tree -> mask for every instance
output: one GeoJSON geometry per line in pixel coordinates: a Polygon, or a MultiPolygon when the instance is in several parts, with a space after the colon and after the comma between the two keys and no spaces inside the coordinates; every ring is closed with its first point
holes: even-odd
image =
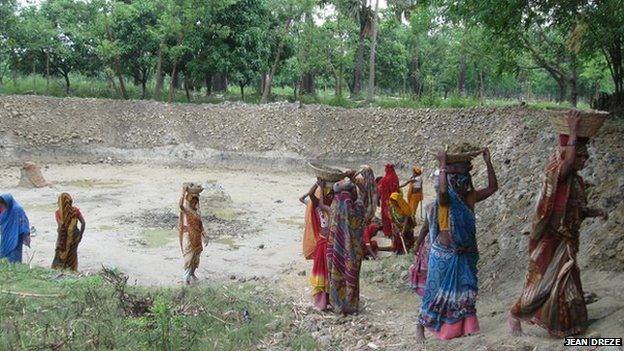
{"type": "Polygon", "coordinates": [[[376,0],[375,7],[373,15],[372,28],[372,40],[370,52],[369,65],[369,75],[368,96],[367,101],[372,103],[374,99],[375,77],[375,58],[377,41],[378,21],[378,16],[379,0],[376,0]]]}

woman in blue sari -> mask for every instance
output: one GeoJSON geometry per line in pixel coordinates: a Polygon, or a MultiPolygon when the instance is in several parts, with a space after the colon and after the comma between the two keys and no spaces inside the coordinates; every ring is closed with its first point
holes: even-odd
{"type": "Polygon", "coordinates": [[[429,257],[427,279],[422,300],[417,333],[417,341],[424,342],[424,331],[425,327],[439,339],[446,340],[479,332],[479,327],[475,308],[478,289],[476,265],[479,257],[477,247],[474,208],[475,203],[485,200],[498,190],[497,179],[490,158],[489,149],[483,149],[483,155],[488,171],[488,187],[480,190],[474,190],[470,173],[472,166],[470,162],[446,163],[446,152],[439,154],[440,167],[439,190],[429,225],[429,238],[431,247],[429,257]]]}
{"type": "Polygon", "coordinates": [[[26,245],[30,248],[30,229],[28,219],[23,209],[19,203],[15,201],[12,195],[4,192],[0,197],[0,260],[5,258],[12,263],[22,263],[22,245],[26,245]]]}

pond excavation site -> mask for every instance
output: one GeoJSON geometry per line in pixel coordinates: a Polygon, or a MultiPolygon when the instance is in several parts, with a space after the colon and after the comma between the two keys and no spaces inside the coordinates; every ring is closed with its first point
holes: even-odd
{"type": "MultiPolygon", "coordinates": [[[[422,165],[426,204],[435,198],[431,176],[437,164],[433,155],[441,145],[457,139],[490,147],[501,190],[476,207],[477,237],[480,252],[478,311],[481,333],[444,342],[427,335],[427,350],[571,350],[539,327],[526,325],[524,339],[508,336],[506,322],[508,311],[522,289],[527,260],[527,232],[540,188],[540,176],[556,143],[544,112],[520,107],[440,110],[346,109],[278,103],[264,106],[237,104],[203,105],[181,105],[150,102],[8,96],[0,98],[0,189],[13,195],[22,204],[33,227],[31,248],[24,249],[24,264],[50,267],[58,234],[54,214],[60,192],[69,192],[86,220],[86,231],[78,249],[79,275],[91,276],[108,267],[126,273],[130,285],[165,288],[183,287],[183,261],[178,238],[179,201],[184,181],[203,185],[200,206],[208,242],[201,255],[195,286],[251,284],[259,295],[273,294],[292,311],[293,325],[311,335],[319,349],[344,350],[413,350],[420,298],[407,287],[407,271],[414,255],[381,254],[379,260],[362,263],[360,312],[357,316],[342,317],[313,310],[308,281],[313,262],[302,257],[302,240],[305,206],[297,200],[315,181],[305,162],[312,159],[336,166],[356,168],[369,163],[377,175],[382,175],[385,162],[395,162],[401,182],[407,179],[412,164],[422,165]],[[50,185],[39,188],[18,186],[22,162],[35,162],[50,185]],[[408,118],[409,124],[397,122],[408,118]]],[[[624,215],[622,163],[624,156],[622,121],[609,121],[590,147],[590,158],[582,176],[592,185],[588,201],[609,211],[609,220],[587,220],[582,227],[579,262],[590,324],[585,336],[624,337],[624,215]]],[[[474,163],[474,180],[480,186],[486,184],[485,167],[480,159],[474,163]]],[[[292,329],[274,328],[269,339],[285,338],[292,329]]],[[[282,349],[263,339],[257,348],[282,349]]]]}

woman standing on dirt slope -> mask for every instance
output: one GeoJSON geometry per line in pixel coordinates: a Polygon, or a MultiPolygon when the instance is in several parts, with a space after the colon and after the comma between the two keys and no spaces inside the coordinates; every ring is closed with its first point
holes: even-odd
{"type": "MultiPolygon", "coordinates": [[[[407,197],[407,201],[410,207],[411,215],[415,221],[416,217],[415,216],[419,205],[423,199],[422,177],[421,179],[422,168],[418,166],[414,166],[412,170],[412,175],[409,180],[400,186],[402,188],[408,186],[407,197]]],[[[422,214],[422,208],[421,210],[421,216],[422,214]]]]}
{"type": "Polygon", "coordinates": [[[182,190],[182,195],[179,202],[180,211],[179,236],[180,247],[184,258],[184,272],[183,279],[186,284],[190,286],[191,280],[197,280],[195,273],[200,261],[200,255],[203,250],[202,241],[207,245],[207,236],[204,230],[201,217],[199,202],[199,195],[204,188],[196,185],[191,185],[185,184],[182,190]]]}
{"type": "Polygon", "coordinates": [[[0,194],[0,259],[5,258],[12,263],[22,263],[22,245],[30,246],[30,230],[29,221],[21,205],[15,200],[11,194],[5,193],[0,194]]]}
{"type": "Polygon", "coordinates": [[[389,206],[390,215],[392,220],[392,227],[393,247],[396,254],[408,253],[414,243],[414,237],[413,233],[415,224],[409,204],[404,200],[402,195],[398,192],[393,192],[390,197],[389,206]]]}
{"type": "Polygon", "coordinates": [[[374,173],[371,167],[367,165],[363,165],[355,178],[355,182],[357,186],[358,194],[358,198],[361,199],[366,211],[365,216],[365,224],[368,225],[375,219],[378,201],[378,195],[377,182],[376,184],[374,173]]]}
{"type": "Polygon", "coordinates": [[[439,190],[429,225],[429,233],[431,246],[429,258],[427,279],[421,305],[417,335],[417,342],[424,342],[424,326],[440,339],[445,340],[478,332],[479,328],[475,306],[478,289],[477,276],[477,266],[478,257],[474,208],[475,203],[485,200],[497,191],[498,185],[495,173],[491,162],[489,149],[482,150],[484,160],[487,166],[488,180],[487,188],[475,191],[470,173],[472,166],[470,162],[455,162],[447,164],[446,151],[441,151],[438,157],[440,165],[439,190]]]}
{"type": "MultiPolygon", "coordinates": [[[[399,185],[399,179],[397,175],[393,164],[389,163],[385,167],[385,173],[382,179],[378,183],[378,190],[381,208],[381,216],[384,234],[388,237],[393,237],[392,224],[392,220],[390,214],[390,196],[396,192],[400,192],[399,185]]],[[[395,244],[394,248],[396,250],[401,250],[395,244]]],[[[400,245],[400,241],[399,243],[394,243],[400,245]]]]}
{"type": "Polygon", "coordinates": [[[327,254],[329,230],[329,219],[330,207],[334,196],[333,187],[333,183],[327,182],[319,178],[316,183],[307,194],[311,201],[308,205],[306,216],[306,234],[309,238],[310,230],[314,236],[314,245],[313,250],[310,250],[310,246],[305,244],[308,240],[304,239],[304,255],[313,259],[313,265],[310,280],[314,305],[319,310],[323,311],[328,309],[329,305],[329,274],[327,266],[327,254]]]}
{"type": "Polygon", "coordinates": [[[58,199],[58,209],[55,213],[57,225],[57,239],[55,251],[55,256],[51,266],[54,269],[67,269],[76,271],[78,267],[78,261],[77,250],[84,233],[86,225],[85,221],[79,209],[73,206],[73,201],[71,197],[68,193],[62,193],[58,199]],[[80,228],[78,228],[78,221],[80,224],[80,228]]]}
{"type": "Polygon", "coordinates": [[[328,269],[330,274],[329,291],[330,302],[335,312],[345,315],[357,313],[359,309],[359,276],[363,254],[362,238],[365,225],[365,208],[362,201],[358,199],[356,186],[348,179],[334,184],[334,198],[331,208],[331,215],[327,254],[328,260],[328,269]]]}
{"type": "Polygon", "coordinates": [[[530,260],[524,288],[520,297],[511,310],[508,323],[511,334],[517,336],[523,335],[520,320],[525,320],[545,328],[552,336],[563,337],[578,334],[585,330],[587,322],[587,312],[576,259],[579,246],[579,228],[584,218],[599,217],[607,218],[607,211],[588,208],[584,181],[577,172],[583,169],[589,156],[586,144],[589,139],[576,137],[580,118],[578,111],[570,111],[567,116],[570,133],[566,135],[560,135],[560,149],[551,159],[546,169],[546,176],[534,219],[532,231],[529,238],[529,248],[530,260]]]}

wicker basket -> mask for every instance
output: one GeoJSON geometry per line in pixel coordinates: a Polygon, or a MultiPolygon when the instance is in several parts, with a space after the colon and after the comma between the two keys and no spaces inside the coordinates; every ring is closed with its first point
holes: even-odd
{"type": "Polygon", "coordinates": [[[482,153],[482,149],[466,143],[462,143],[464,144],[455,145],[451,147],[446,146],[446,161],[448,164],[453,163],[466,162],[470,162],[477,156],[482,153]]]}
{"type": "MultiPolygon", "coordinates": [[[[596,135],[610,114],[609,112],[593,110],[588,110],[586,111],[581,111],[580,119],[578,129],[577,136],[582,137],[592,137],[596,135]]],[[[557,110],[550,116],[550,120],[556,131],[560,134],[569,134],[569,129],[566,117],[568,110],[557,110]]]]}
{"type": "Polygon", "coordinates": [[[326,166],[318,163],[312,162],[308,162],[309,167],[311,168],[316,176],[317,177],[326,181],[335,182],[340,181],[346,177],[346,173],[338,169],[326,166]]]}
{"type": "Polygon", "coordinates": [[[193,194],[200,194],[204,189],[200,184],[191,182],[185,182],[184,185],[188,193],[193,194]]]}

